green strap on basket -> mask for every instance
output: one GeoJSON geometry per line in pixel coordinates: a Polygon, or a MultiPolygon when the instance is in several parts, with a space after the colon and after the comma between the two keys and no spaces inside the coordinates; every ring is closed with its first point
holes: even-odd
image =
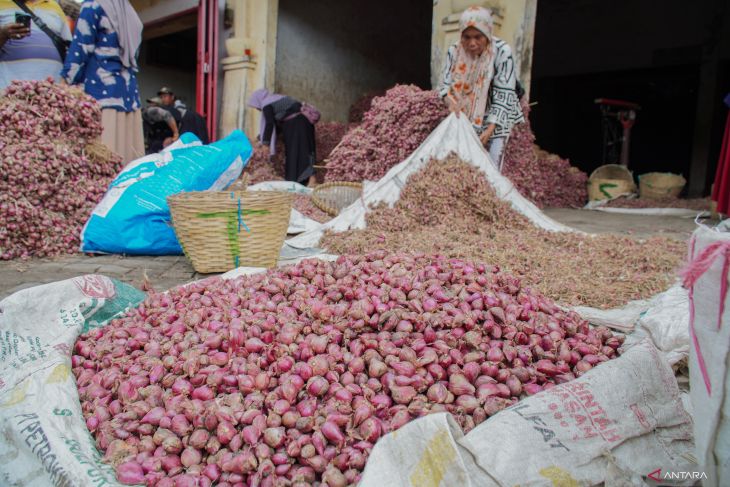
{"type": "MultiPolygon", "coordinates": [[[[250,230],[243,220],[242,217],[241,204],[241,200],[239,197],[237,202],[238,210],[237,214],[238,218],[238,231],[240,234],[241,228],[242,225],[248,233],[250,230]]],[[[231,195],[233,198],[233,193],[231,195]]]]}
{"type": "Polygon", "coordinates": [[[271,212],[268,210],[254,210],[242,209],[240,197],[237,204],[237,209],[208,213],[198,213],[195,217],[204,219],[217,218],[222,218],[226,219],[226,227],[231,253],[234,259],[235,266],[238,267],[240,251],[238,236],[242,226],[247,232],[251,232],[249,228],[245,223],[242,216],[251,215],[265,215],[271,212]]]}
{"type": "Polygon", "coordinates": [[[617,187],[617,184],[611,183],[603,183],[599,185],[599,191],[607,197],[607,198],[612,199],[613,197],[611,194],[606,191],[606,188],[613,188],[617,187]]]}

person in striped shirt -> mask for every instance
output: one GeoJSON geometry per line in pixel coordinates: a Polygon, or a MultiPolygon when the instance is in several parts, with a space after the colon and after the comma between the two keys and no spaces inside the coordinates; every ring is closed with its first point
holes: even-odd
{"type": "MultiPolygon", "coordinates": [[[[26,13],[12,0],[0,0],[0,90],[4,90],[13,80],[41,80],[51,77],[59,80],[64,61],[51,38],[33,21],[28,29],[16,22],[16,14],[26,13]]],[[[27,6],[48,28],[66,42],[71,40],[71,31],[66,17],[61,8],[55,0],[18,0],[27,6]]]]}

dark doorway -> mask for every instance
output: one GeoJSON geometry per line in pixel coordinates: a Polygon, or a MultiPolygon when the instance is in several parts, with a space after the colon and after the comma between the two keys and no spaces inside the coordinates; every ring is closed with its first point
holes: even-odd
{"type": "Polygon", "coordinates": [[[411,83],[425,89],[430,89],[430,65],[432,18],[432,2],[403,0],[376,0],[365,3],[353,0],[316,0],[304,2],[297,0],[279,0],[276,64],[276,90],[301,99],[310,100],[321,110],[324,118],[346,122],[349,106],[364,93],[384,90],[398,83],[411,83]]]}
{"type": "Polygon", "coordinates": [[[726,112],[721,100],[730,89],[727,66],[730,58],[729,8],[718,0],[703,0],[691,5],[675,0],[658,3],[650,0],[618,0],[611,2],[596,0],[554,0],[538,4],[534,48],[531,91],[531,102],[537,102],[530,114],[538,145],[571,159],[572,164],[589,173],[602,164],[602,137],[600,108],[593,103],[596,98],[616,98],[639,104],[641,108],[631,134],[629,168],[637,175],[653,171],[681,173],[689,180],[692,174],[702,174],[704,180],[694,182],[706,195],[713,177],[726,112]],[[697,138],[695,132],[698,116],[710,121],[709,137],[697,138]],[[703,144],[703,171],[696,173],[698,144],[703,144]],[[708,78],[707,63],[715,67],[708,78]],[[710,102],[697,109],[703,99],[710,102]]]}
{"type": "Polygon", "coordinates": [[[166,86],[175,92],[177,98],[181,99],[188,107],[195,109],[196,103],[196,58],[198,41],[197,36],[197,14],[193,13],[155,25],[145,27],[143,42],[140,49],[140,72],[138,77],[140,88],[140,95],[143,101],[155,95],[161,86],[166,86]]]}

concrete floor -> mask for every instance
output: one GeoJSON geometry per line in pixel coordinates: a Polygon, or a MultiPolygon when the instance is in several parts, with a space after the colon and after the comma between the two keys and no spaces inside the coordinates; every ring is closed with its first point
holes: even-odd
{"type": "MultiPolygon", "coordinates": [[[[42,284],[70,278],[85,274],[98,273],[127,282],[137,287],[141,286],[145,277],[150,285],[157,290],[163,290],[207,276],[196,273],[187,259],[181,256],[143,257],[138,256],[128,257],[114,255],[102,256],[90,256],[78,254],[52,259],[33,259],[25,261],[0,261],[0,299],[22,289],[42,284]]],[[[616,233],[641,237],[653,235],[663,235],[685,240],[689,236],[696,226],[692,218],[644,216],[607,213],[596,211],[569,209],[546,209],[545,214],[560,222],[588,233],[616,233]]]]}
{"type": "Polygon", "coordinates": [[[697,225],[692,217],[634,215],[597,211],[560,208],[542,210],[547,215],[564,224],[588,233],[613,233],[643,237],[655,235],[661,235],[686,240],[695,229],[697,225]]]}

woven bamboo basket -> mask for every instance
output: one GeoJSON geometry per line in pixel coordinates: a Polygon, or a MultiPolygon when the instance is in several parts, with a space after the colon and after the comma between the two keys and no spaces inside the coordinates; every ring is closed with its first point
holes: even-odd
{"type": "Polygon", "coordinates": [[[600,167],[593,171],[588,180],[587,185],[589,200],[602,200],[613,199],[623,195],[635,193],[637,188],[634,182],[632,173],[625,167],[621,165],[609,164],[600,167]]]}
{"type": "Polygon", "coordinates": [[[639,192],[641,198],[652,199],[659,199],[671,197],[678,197],[687,182],[683,176],[670,173],[651,172],[639,176],[639,192]]]}
{"type": "Polygon", "coordinates": [[[362,196],[362,183],[348,182],[328,182],[315,187],[312,193],[312,200],[313,204],[326,213],[333,217],[338,215],[340,211],[350,205],[362,196]]]}
{"type": "Polygon", "coordinates": [[[291,193],[264,191],[216,191],[181,193],[168,198],[174,229],[184,251],[196,271],[202,273],[224,272],[240,266],[261,267],[273,267],[277,262],[288,227],[293,197],[291,193]]]}

